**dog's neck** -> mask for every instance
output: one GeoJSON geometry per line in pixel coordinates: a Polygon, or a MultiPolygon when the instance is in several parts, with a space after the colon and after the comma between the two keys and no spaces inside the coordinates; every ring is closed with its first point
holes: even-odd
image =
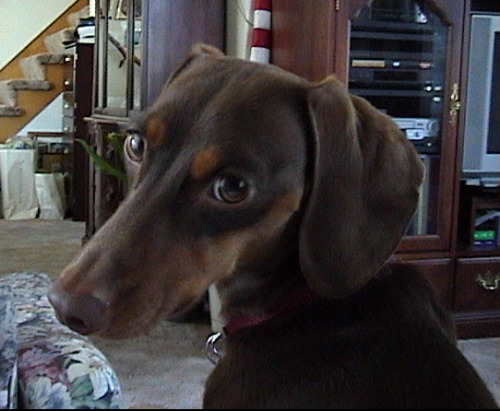
{"type": "Polygon", "coordinates": [[[289,295],[283,300],[274,305],[272,309],[262,314],[242,315],[231,318],[229,320],[224,328],[224,332],[227,336],[238,330],[259,325],[277,316],[290,312],[296,308],[310,304],[319,299],[318,295],[312,291],[309,287],[306,286],[301,289],[295,291],[289,295]]]}
{"type": "Polygon", "coordinates": [[[263,325],[270,320],[317,301],[320,297],[309,288],[302,276],[289,276],[288,281],[284,281],[278,277],[256,280],[254,275],[249,276],[239,276],[238,281],[222,282],[220,289],[222,308],[221,314],[226,322],[223,332],[217,332],[208,337],[206,344],[207,358],[216,365],[224,355],[225,348],[221,349],[220,344],[225,345],[226,338],[242,330],[263,325]]]}
{"type": "Polygon", "coordinates": [[[254,273],[240,273],[229,281],[224,281],[217,286],[221,300],[221,314],[226,323],[226,331],[230,332],[237,329],[259,324],[273,317],[319,298],[308,286],[304,278],[294,264],[263,275],[258,276],[254,273]]]}

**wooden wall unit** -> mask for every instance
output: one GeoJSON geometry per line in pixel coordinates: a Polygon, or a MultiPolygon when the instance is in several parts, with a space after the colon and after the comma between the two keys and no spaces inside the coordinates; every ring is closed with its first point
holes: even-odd
{"type": "Polygon", "coordinates": [[[432,138],[414,141],[427,167],[427,182],[412,230],[403,239],[396,252],[402,259],[418,265],[429,279],[445,307],[452,311],[461,337],[500,336],[500,248],[474,249],[464,243],[463,227],[467,220],[467,193],[461,181],[461,164],[464,112],[456,108],[464,108],[469,21],[471,11],[500,12],[498,1],[478,0],[429,0],[417,3],[411,0],[397,2],[358,0],[317,0],[313,1],[273,0],[273,63],[311,80],[318,81],[333,73],[344,82],[352,93],[361,95],[403,124],[406,117],[431,118],[439,127],[438,140],[432,138]],[[380,71],[370,69],[370,64],[379,65],[380,71]],[[411,113],[412,107],[417,107],[421,112],[411,113]],[[480,280],[488,276],[487,285],[480,280]]]}
{"type": "MultiPolygon", "coordinates": [[[[225,1],[221,0],[130,0],[127,4],[130,12],[125,16],[116,14],[116,10],[111,10],[109,5],[117,3],[109,0],[97,0],[95,65],[94,70],[94,101],[92,113],[87,119],[89,126],[89,140],[98,154],[110,159],[118,155],[107,141],[107,134],[112,133],[125,133],[130,122],[140,111],[153,104],[160,93],[165,82],[174,69],[186,56],[191,46],[199,42],[211,44],[223,50],[225,34],[225,1]],[[125,27],[125,34],[119,31],[125,27]],[[123,51],[118,51],[117,43],[123,51]],[[113,83],[119,82],[119,88],[113,83]]],[[[86,221],[86,232],[83,241],[87,241],[104,223],[118,207],[126,192],[126,185],[115,178],[104,174],[90,162],[89,169],[89,214],[86,221]]]]}
{"type": "MultiPolygon", "coordinates": [[[[88,209],[86,217],[86,221],[85,234],[83,239],[83,243],[89,240],[93,235],[106,221],[116,210],[121,202],[124,198],[126,191],[126,187],[123,182],[113,176],[103,173],[89,160],[88,190],[89,194],[88,199],[88,209]]],[[[89,144],[95,148],[96,153],[109,161],[113,161],[118,154],[110,144],[106,137],[109,133],[118,132],[124,127],[126,127],[126,122],[115,119],[100,118],[89,122],[89,144]]]]}
{"type": "Polygon", "coordinates": [[[192,45],[201,42],[211,44],[225,50],[225,2],[221,0],[206,1],[202,0],[157,0],[143,2],[144,23],[143,58],[147,61],[147,65],[143,68],[144,72],[141,85],[143,105],[147,107],[155,101],[169,75],[186,56],[192,45]]]}
{"type": "MultiPolygon", "coordinates": [[[[89,70],[89,67],[93,67],[94,47],[94,43],[82,43],[76,43],[76,51],[74,56],[73,89],[72,93],[67,92],[64,94],[63,111],[64,116],[63,121],[64,130],[67,132],[66,126],[72,130],[75,139],[81,139],[88,142],[88,126],[85,119],[92,111],[92,96],[91,87],[93,80],[93,70],[89,70]]],[[[72,216],[75,221],[85,221],[88,214],[88,178],[89,170],[88,157],[82,146],[77,142],[74,143],[74,164],[75,174],[73,178],[73,193],[72,216]]]]}

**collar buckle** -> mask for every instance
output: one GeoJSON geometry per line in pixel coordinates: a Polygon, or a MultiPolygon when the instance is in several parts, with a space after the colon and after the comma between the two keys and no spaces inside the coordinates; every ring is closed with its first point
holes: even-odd
{"type": "Polygon", "coordinates": [[[225,343],[225,336],[222,332],[218,332],[210,335],[207,339],[205,345],[206,355],[208,359],[212,362],[212,364],[216,365],[224,355],[224,348],[217,345],[225,343]]]}

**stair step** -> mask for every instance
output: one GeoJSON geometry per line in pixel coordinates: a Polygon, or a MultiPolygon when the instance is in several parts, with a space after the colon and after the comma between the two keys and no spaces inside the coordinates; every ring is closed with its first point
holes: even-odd
{"type": "Polygon", "coordinates": [[[81,18],[85,18],[89,17],[90,7],[86,6],[74,13],[72,13],[68,16],[67,20],[70,27],[76,28],[77,27],[79,23],[81,18]]]}
{"type": "Polygon", "coordinates": [[[0,104],[0,117],[18,117],[23,116],[24,112],[20,107],[14,106],[9,106],[4,104],[0,104]]]}
{"type": "Polygon", "coordinates": [[[75,41],[74,34],[75,29],[73,26],[69,28],[65,28],[53,34],[46,36],[44,40],[45,47],[50,54],[63,54],[67,52],[66,45],[67,42],[75,41]]]}
{"type": "MultiPolygon", "coordinates": [[[[29,56],[19,61],[23,79],[0,80],[0,117],[24,117],[28,112],[31,116],[31,108],[25,109],[18,106],[18,90],[37,90],[48,91],[54,88],[53,84],[47,81],[46,72],[46,66],[56,64],[64,64],[68,62],[68,58],[72,58],[75,52],[75,48],[66,48],[66,43],[74,39],[75,28],[80,24],[80,19],[89,17],[89,6],[86,6],[80,10],[67,16],[69,27],[63,29],[46,37],[44,41],[46,52],[29,56]]],[[[15,128],[22,119],[13,119],[8,122],[4,120],[5,123],[12,124],[0,131],[0,138],[2,138],[16,132],[15,128]]],[[[50,96],[54,93],[46,93],[50,96]]]]}
{"type": "Polygon", "coordinates": [[[50,82],[43,80],[9,79],[11,80],[6,80],[0,81],[0,104],[3,104],[7,106],[13,107],[17,106],[17,91],[20,90],[45,90],[43,91],[51,90],[53,86],[50,82]]]}
{"type": "Polygon", "coordinates": [[[57,54],[47,53],[39,53],[20,60],[19,64],[25,78],[29,80],[46,80],[46,65],[53,64],[63,64],[65,60],[70,54],[62,53],[57,54]]]}
{"type": "Polygon", "coordinates": [[[48,52],[52,54],[62,54],[67,53],[66,43],[70,42],[75,41],[75,31],[80,22],[80,19],[87,18],[89,17],[89,6],[85,6],[85,7],[78,11],[69,15],[67,19],[70,26],[52,34],[45,37],[44,41],[45,47],[48,52]]]}
{"type": "Polygon", "coordinates": [[[0,83],[4,83],[11,86],[16,90],[48,90],[52,89],[52,85],[49,81],[41,80],[37,80],[15,79],[0,81],[0,83]]]}

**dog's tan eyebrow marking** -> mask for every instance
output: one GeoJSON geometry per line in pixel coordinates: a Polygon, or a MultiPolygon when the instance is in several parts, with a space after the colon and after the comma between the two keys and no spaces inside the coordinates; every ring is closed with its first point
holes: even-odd
{"type": "Polygon", "coordinates": [[[147,120],[145,129],[146,131],[146,137],[148,142],[148,146],[152,148],[158,147],[165,141],[166,137],[166,133],[165,126],[163,121],[160,117],[152,116],[147,120]]]}
{"type": "Polygon", "coordinates": [[[215,146],[211,146],[206,148],[195,154],[191,163],[190,168],[190,174],[192,178],[196,180],[200,180],[207,177],[211,174],[219,167],[220,163],[220,151],[219,147],[215,146]]]}

